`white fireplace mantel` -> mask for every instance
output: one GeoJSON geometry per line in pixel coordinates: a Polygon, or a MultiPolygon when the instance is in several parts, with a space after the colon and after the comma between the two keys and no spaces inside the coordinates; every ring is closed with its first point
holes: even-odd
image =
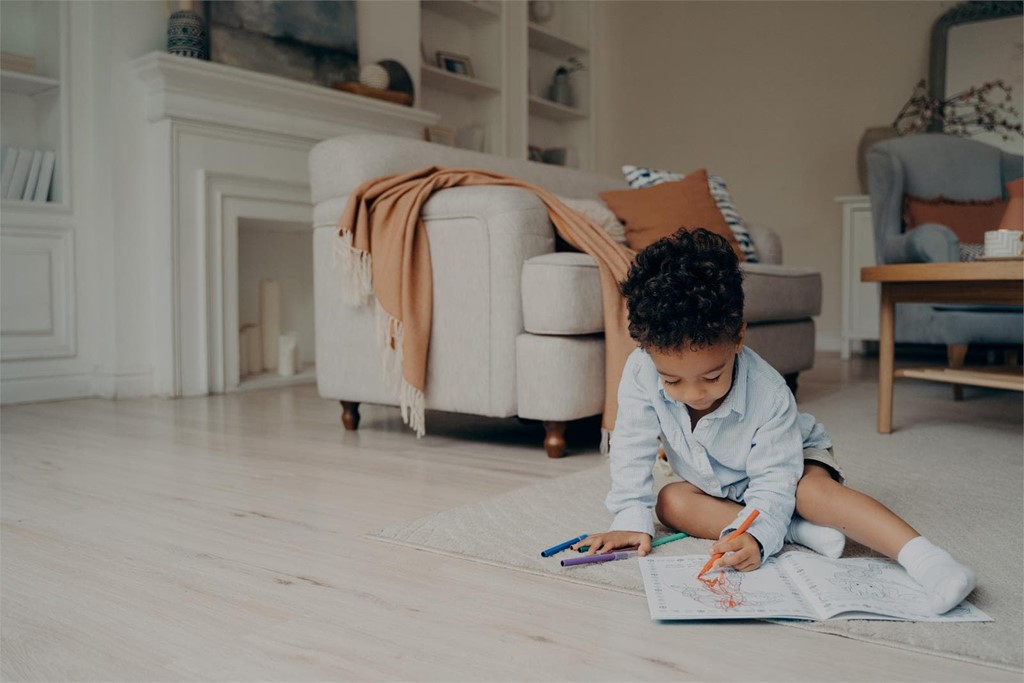
{"type": "Polygon", "coordinates": [[[167,119],[203,122],[300,137],[319,141],[349,132],[355,127],[367,132],[372,131],[420,136],[425,126],[437,123],[439,114],[394,104],[341,91],[217,63],[182,57],[160,52],[151,52],[131,62],[131,69],[144,84],[147,120],[151,122],[167,119]]]}
{"type": "Polygon", "coordinates": [[[145,110],[145,143],[136,149],[143,172],[145,214],[138,217],[151,234],[152,250],[152,316],[153,391],[162,396],[189,396],[229,390],[238,383],[237,325],[238,229],[241,221],[256,219],[283,220],[312,227],[312,206],[309,193],[308,151],[318,142],[347,133],[377,133],[422,138],[424,126],[438,122],[437,114],[225,65],[153,52],[131,62],[145,110]]]}

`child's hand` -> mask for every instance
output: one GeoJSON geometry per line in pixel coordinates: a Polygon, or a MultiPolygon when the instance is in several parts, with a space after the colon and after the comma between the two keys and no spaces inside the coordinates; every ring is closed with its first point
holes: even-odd
{"type": "Polygon", "coordinates": [[[761,564],[760,546],[755,538],[747,532],[734,539],[721,539],[712,545],[710,551],[712,555],[721,552],[727,553],[713,564],[711,570],[729,566],[738,571],[751,571],[758,568],[761,564]]]}
{"type": "Polygon", "coordinates": [[[651,545],[652,537],[645,532],[621,531],[612,531],[589,536],[571,547],[572,550],[576,550],[581,546],[589,545],[589,555],[613,552],[618,549],[637,547],[639,556],[644,556],[651,552],[651,545]]]}

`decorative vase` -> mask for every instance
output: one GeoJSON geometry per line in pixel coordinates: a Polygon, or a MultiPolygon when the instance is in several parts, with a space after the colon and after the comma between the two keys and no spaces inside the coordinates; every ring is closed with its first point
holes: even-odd
{"type": "Polygon", "coordinates": [[[868,194],[868,172],[866,156],[869,149],[873,145],[884,140],[899,136],[897,132],[892,126],[879,126],[879,127],[866,128],[859,141],[857,152],[857,172],[860,189],[862,194],[868,194]]]}
{"type": "Polygon", "coordinates": [[[574,106],[573,95],[568,73],[555,72],[549,91],[549,99],[559,104],[570,107],[574,106]]]}
{"type": "Polygon", "coordinates": [[[194,12],[186,10],[180,10],[172,13],[169,17],[167,31],[167,53],[176,55],[204,60],[208,59],[207,48],[207,33],[205,23],[202,17],[194,12]]]}

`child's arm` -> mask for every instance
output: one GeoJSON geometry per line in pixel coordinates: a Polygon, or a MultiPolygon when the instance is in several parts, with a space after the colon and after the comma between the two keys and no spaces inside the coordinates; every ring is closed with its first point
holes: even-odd
{"type": "Polygon", "coordinates": [[[772,555],[780,550],[795,508],[795,495],[797,484],[803,472],[803,443],[798,421],[798,412],[791,392],[785,390],[779,392],[767,418],[754,434],[752,447],[747,459],[746,472],[750,480],[742,498],[745,506],[722,534],[737,528],[754,508],[761,513],[744,536],[748,535],[761,544],[762,558],[772,555]]]}
{"type": "Polygon", "coordinates": [[[656,501],[653,487],[653,468],[657,453],[660,424],[646,389],[640,379],[644,354],[637,349],[626,361],[618,391],[618,410],[610,449],[611,489],[606,499],[606,506],[615,516],[609,531],[641,532],[651,538],[654,534],[652,511],[656,501]]]}

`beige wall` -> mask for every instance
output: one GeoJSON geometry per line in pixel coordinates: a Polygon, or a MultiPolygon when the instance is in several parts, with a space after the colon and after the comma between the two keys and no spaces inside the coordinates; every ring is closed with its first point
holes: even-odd
{"type": "Polygon", "coordinates": [[[918,1],[716,2],[619,0],[604,3],[603,27],[599,30],[605,78],[598,94],[598,171],[615,174],[624,162],[686,172],[704,166],[725,178],[743,218],[775,228],[782,236],[785,263],[820,268],[824,283],[823,313],[817,321],[819,338],[831,347],[841,330],[841,212],[835,196],[859,194],[856,170],[856,147],[865,127],[889,124],[910,94],[915,82],[926,75],[931,24],[954,3],[918,1]]]}

